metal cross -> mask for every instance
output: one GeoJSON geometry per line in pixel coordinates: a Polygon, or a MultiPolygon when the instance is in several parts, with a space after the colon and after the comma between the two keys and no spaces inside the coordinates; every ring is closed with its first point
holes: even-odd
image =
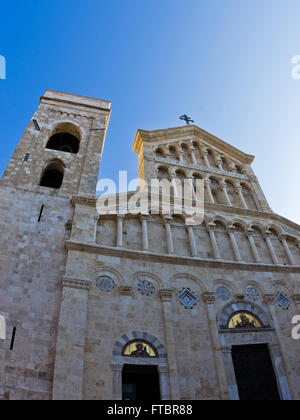
{"type": "Polygon", "coordinates": [[[189,117],[185,114],[184,114],[180,117],[179,118],[180,120],[184,120],[188,126],[191,122],[192,123],[196,122],[194,121],[189,117]]]}

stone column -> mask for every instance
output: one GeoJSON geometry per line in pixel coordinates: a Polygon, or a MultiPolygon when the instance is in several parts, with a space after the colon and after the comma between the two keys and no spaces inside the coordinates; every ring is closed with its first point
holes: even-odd
{"type": "Polygon", "coordinates": [[[222,182],[220,186],[222,191],[223,191],[227,205],[230,206],[232,206],[232,204],[227,191],[227,186],[226,182],[222,182]]]}
{"type": "Polygon", "coordinates": [[[222,259],[217,242],[215,235],[214,228],[215,228],[215,224],[211,222],[208,225],[208,229],[212,245],[216,260],[217,259],[222,259]]]}
{"type": "Polygon", "coordinates": [[[236,192],[238,193],[242,206],[246,209],[248,209],[248,207],[242,192],[242,188],[243,187],[239,186],[236,188],[236,192]]]}
{"type": "Polygon", "coordinates": [[[190,147],[190,154],[192,159],[192,163],[195,165],[199,165],[198,164],[195,154],[195,149],[194,147],[190,147]]]}
{"type": "Polygon", "coordinates": [[[126,215],[117,215],[117,247],[123,247],[123,223],[125,216],[126,215]]]}
{"type": "Polygon", "coordinates": [[[113,363],[112,367],[113,377],[113,400],[120,401],[122,401],[123,397],[122,392],[122,379],[123,365],[114,365],[113,363]]]}
{"type": "Polygon", "coordinates": [[[180,396],[179,379],[177,362],[175,334],[173,320],[172,300],[173,296],[173,290],[160,289],[160,295],[162,302],[164,319],[165,339],[167,351],[169,368],[170,386],[171,400],[180,400],[180,396]]]}
{"type": "Polygon", "coordinates": [[[65,277],[63,279],[63,289],[61,303],[56,349],[53,386],[53,400],[83,400],[84,357],[85,351],[86,324],[87,318],[87,313],[88,293],[91,286],[91,282],[65,277]]]}
{"type": "Polygon", "coordinates": [[[170,223],[170,217],[165,217],[164,219],[166,231],[166,236],[167,242],[168,252],[170,255],[174,254],[174,249],[172,233],[172,229],[170,223]]]}
{"type": "Polygon", "coordinates": [[[279,265],[279,261],[274,248],[270,237],[270,233],[267,232],[265,235],[265,239],[270,253],[274,264],[279,265]]]}
{"type": "Polygon", "coordinates": [[[182,164],[183,160],[183,153],[184,152],[180,151],[178,153],[179,158],[179,162],[181,162],[182,164]]]}
{"type": "Polygon", "coordinates": [[[203,148],[205,149],[202,149],[202,153],[205,164],[209,169],[210,167],[210,163],[208,157],[208,153],[207,149],[203,148]]]}
{"type": "Polygon", "coordinates": [[[251,229],[248,230],[248,235],[247,235],[251,248],[256,263],[261,263],[262,261],[257,249],[253,235],[253,230],[251,229]]]}
{"type": "Polygon", "coordinates": [[[158,366],[159,377],[160,383],[160,389],[161,399],[162,401],[166,401],[171,399],[170,390],[170,383],[169,370],[168,366],[158,366]]]}
{"type": "Polygon", "coordinates": [[[146,216],[141,216],[142,227],[143,243],[143,251],[149,251],[149,244],[148,227],[148,221],[146,216]]]}
{"type": "Polygon", "coordinates": [[[215,204],[215,202],[211,189],[211,181],[209,180],[204,180],[205,184],[209,197],[211,203],[214,204],[215,204]]]}
{"type": "Polygon", "coordinates": [[[226,379],[226,374],[222,352],[220,345],[220,341],[219,337],[218,328],[214,306],[215,300],[215,293],[206,292],[202,294],[202,299],[206,306],[207,313],[209,324],[212,348],[213,349],[215,366],[217,376],[217,380],[219,385],[220,399],[223,400],[229,400],[229,396],[228,387],[226,379]]]}
{"type": "Polygon", "coordinates": [[[188,231],[189,239],[191,250],[192,256],[195,257],[197,256],[197,249],[194,235],[194,231],[192,226],[189,226],[187,227],[188,231]]]}
{"type": "Polygon", "coordinates": [[[234,233],[235,229],[234,226],[229,226],[228,229],[228,234],[230,238],[231,242],[235,257],[236,261],[242,261],[242,260],[238,247],[236,239],[234,233]]]}
{"type": "Polygon", "coordinates": [[[100,217],[99,215],[95,215],[94,218],[94,231],[93,235],[94,243],[98,242],[97,241],[97,232],[98,224],[100,217]]]}
{"type": "Polygon", "coordinates": [[[297,389],[297,385],[294,378],[294,370],[291,364],[288,356],[289,354],[289,350],[286,346],[286,338],[282,334],[280,325],[275,306],[275,295],[268,294],[263,296],[263,301],[265,305],[267,305],[271,314],[274,326],[276,333],[281,355],[283,361],[282,366],[282,370],[286,373],[288,373],[287,380],[289,387],[289,389],[292,395],[293,400],[297,400],[298,397],[295,391],[293,391],[297,389]]]}
{"type": "Polygon", "coordinates": [[[192,194],[192,200],[195,201],[196,201],[197,197],[196,196],[195,186],[194,181],[196,180],[192,177],[194,176],[189,176],[191,177],[186,178],[190,181],[192,194]]]}
{"type": "Polygon", "coordinates": [[[282,236],[281,237],[281,241],[285,250],[285,252],[291,265],[295,265],[295,261],[294,257],[291,252],[290,249],[286,240],[286,236],[284,235],[282,236]]]}
{"type": "Polygon", "coordinates": [[[232,350],[231,346],[223,346],[222,349],[223,358],[225,367],[226,374],[230,400],[234,401],[238,401],[240,399],[239,397],[239,393],[235,374],[233,361],[232,356],[232,350]]]}
{"type": "Polygon", "coordinates": [[[221,169],[219,170],[224,171],[222,159],[218,156],[217,155],[216,162],[218,169],[221,169]]]}

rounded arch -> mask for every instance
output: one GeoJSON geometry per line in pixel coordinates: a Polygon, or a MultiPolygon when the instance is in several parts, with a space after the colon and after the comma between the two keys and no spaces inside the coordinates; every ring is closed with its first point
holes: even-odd
{"type": "Polygon", "coordinates": [[[268,224],[267,230],[270,232],[274,232],[279,237],[284,234],[284,233],[283,229],[279,226],[275,224],[270,224],[269,226],[268,224]]]}
{"type": "Polygon", "coordinates": [[[65,165],[61,160],[57,159],[54,159],[47,162],[45,167],[43,170],[40,181],[40,186],[55,189],[60,189],[62,185],[64,177],[65,171],[65,165]]]}
{"type": "Polygon", "coordinates": [[[217,319],[219,330],[228,330],[228,325],[230,320],[234,314],[240,312],[244,312],[252,314],[262,322],[263,328],[268,329],[272,328],[271,318],[267,312],[263,310],[260,306],[254,303],[249,301],[244,300],[242,301],[232,301],[225,305],[222,310],[218,315],[217,319]]]}
{"type": "Polygon", "coordinates": [[[246,234],[248,233],[248,228],[247,226],[243,221],[239,220],[234,220],[232,224],[234,227],[238,227],[239,228],[246,234]]]}
{"type": "MultiPolygon", "coordinates": [[[[168,287],[173,287],[175,282],[179,280],[186,280],[192,282],[195,286],[195,293],[202,293],[207,292],[207,289],[203,282],[197,277],[189,273],[179,273],[179,274],[171,276],[168,281],[168,287]]],[[[180,287],[182,288],[185,287],[183,283],[180,287]]]]}
{"type": "Polygon", "coordinates": [[[82,138],[82,134],[81,130],[78,125],[70,122],[61,122],[54,127],[48,140],[46,147],[46,149],[54,150],[62,152],[77,154],[79,150],[80,144],[82,138]]]}
{"type": "Polygon", "coordinates": [[[152,273],[146,272],[142,272],[142,271],[134,274],[133,278],[133,282],[135,283],[142,278],[150,279],[156,285],[157,289],[163,288],[162,287],[162,282],[160,278],[156,275],[152,273]]]}
{"type": "Polygon", "coordinates": [[[265,294],[266,294],[265,288],[259,283],[253,280],[251,280],[244,282],[244,283],[242,291],[243,294],[247,292],[245,291],[250,288],[255,288],[260,293],[260,297],[261,297],[265,294]]]}
{"type": "Polygon", "coordinates": [[[160,147],[156,148],[155,151],[156,157],[165,158],[165,154],[164,150],[160,147]]]}
{"type": "Polygon", "coordinates": [[[158,166],[157,169],[157,175],[159,179],[169,179],[170,175],[168,168],[169,167],[163,166],[158,166]]]}
{"type": "Polygon", "coordinates": [[[129,333],[126,333],[120,337],[120,339],[115,342],[113,348],[113,356],[123,356],[123,352],[127,345],[132,342],[141,341],[147,342],[152,345],[155,349],[159,358],[163,359],[167,359],[167,355],[165,347],[159,339],[155,336],[150,334],[151,333],[145,332],[134,331],[129,333]]]}
{"type": "Polygon", "coordinates": [[[96,266],[91,274],[91,278],[95,285],[96,280],[100,277],[102,276],[106,276],[111,277],[113,281],[114,281],[116,286],[119,286],[124,285],[125,282],[121,274],[114,267],[108,266],[96,266]]]}

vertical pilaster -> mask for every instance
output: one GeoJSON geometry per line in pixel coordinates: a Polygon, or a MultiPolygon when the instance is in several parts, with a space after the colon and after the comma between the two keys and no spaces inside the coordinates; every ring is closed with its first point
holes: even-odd
{"type": "Polygon", "coordinates": [[[240,186],[239,185],[236,189],[237,194],[238,193],[242,206],[246,209],[248,209],[247,203],[246,202],[242,191],[242,187],[240,186]]]}
{"type": "Polygon", "coordinates": [[[234,401],[238,401],[240,399],[238,389],[237,382],[235,374],[233,361],[232,356],[232,347],[230,346],[222,346],[222,351],[225,368],[229,392],[230,400],[234,401]]]}
{"type": "Polygon", "coordinates": [[[176,352],[175,329],[173,322],[172,312],[172,305],[173,291],[171,290],[162,289],[160,292],[160,296],[162,301],[163,309],[164,320],[165,334],[165,339],[167,350],[169,367],[170,389],[171,396],[171,400],[180,400],[179,382],[178,373],[177,359],[176,352]]]}
{"type": "Polygon", "coordinates": [[[194,235],[194,231],[192,226],[188,226],[188,231],[189,239],[191,250],[192,256],[195,257],[197,256],[197,251],[195,239],[194,235]]]}
{"type": "Polygon", "coordinates": [[[248,235],[247,235],[251,248],[256,263],[261,263],[262,261],[257,249],[253,235],[253,233],[252,229],[249,229],[248,231],[248,235]]]}
{"type": "Polygon", "coordinates": [[[274,264],[279,265],[279,261],[274,248],[270,237],[270,233],[267,232],[265,235],[265,239],[270,253],[274,264]]]}
{"type": "Polygon", "coordinates": [[[63,289],[58,330],[54,371],[53,392],[53,400],[83,400],[84,359],[86,330],[87,311],[88,293],[91,286],[91,282],[63,277],[63,289]]]}
{"type": "Polygon", "coordinates": [[[165,217],[164,220],[165,225],[166,233],[167,244],[168,252],[170,255],[174,254],[174,247],[173,243],[172,230],[169,217],[165,217]]]}
{"type": "Polygon", "coordinates": [[[211,181],[209,180],[205,180],[205,185],[208,193],[209,199],[212,204],[215,204],[215,202],[211,189],[211,181]]]}
{"type": "Polygon", "coordinates": [[[148,227],[148,221],[146,216],[141,216],[142,229],[143,243],[143,251],[148,251],[149,249],[149,244],[148,227]]]}
{"type": "Polygon", "coordinates": [[[219,385],[220,399],[223,400],[228,400],[229,396],[228,387],[226,379],[226,374],[222,352],[222,350],[220,346],[220,342],[217,323],[216,318],[216,314],[214,308],[215,298],[215,293],[209,293],[207,292],[202,294],[202,299],[206,306],[210,332],[212,347],[214,355],[215,369],[216,369],[217,379],[219,385]]]}

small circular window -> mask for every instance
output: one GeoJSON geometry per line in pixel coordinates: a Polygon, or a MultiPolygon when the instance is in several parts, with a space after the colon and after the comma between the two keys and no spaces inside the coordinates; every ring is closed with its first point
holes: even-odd
{"type": "Polygon", "coordinates": [[[102,276],[97,279],[96,284],[99,290],[100,290],[103,292],[109,292],[113,290],[115,286],[114,280],[107,276],[102,276]]]}

